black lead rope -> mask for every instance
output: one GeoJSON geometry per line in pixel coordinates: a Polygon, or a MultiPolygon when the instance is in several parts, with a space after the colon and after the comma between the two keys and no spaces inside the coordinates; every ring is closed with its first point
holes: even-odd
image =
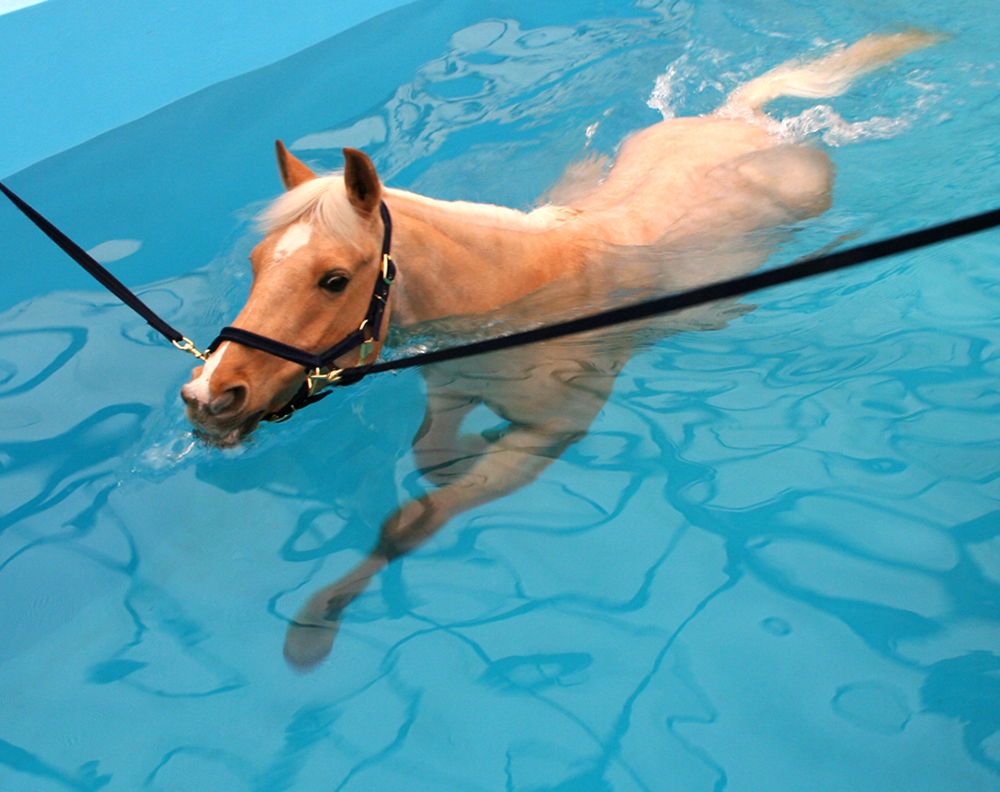
{"type": "MultiPolygon", "coordinates": [[[[991,229],[1000,226],[1000,208],[792,264],[613,309],[527,331],[379,363],[353,367],[318,376],[312,374],[290,403],[268,419],[281,419],[305,405],[321,399],[328,393],[318,393],[315,380],[323,380],[319,386],[351,384],[368,375],[470,357],[576,334],[672,312],[851,267],[991,229]]],[[[302,365],[309,373],[328,368],[342,354],[378,340],[395,268],[390,256],[392,222],[385,204],[379,206],[385,227],[383,241],[382,266],[363,325],[332,347],[317,355],[239,328],[225,327],[209,348],[209,353],[224,341],[236,342],[302,365]]],[[[187,338],[172,328],[98,262],[0,182],[0,190],[53,241],[88,272],[178,348],[206,359],[187,338]]]]}
{"type": "Polygon", "coordinates": [[[186,340],[184,336],[162,319],[105,268],[45,218],[0,182],[0,189],[13,203],[24,214],[68,255],[124,303],[141,316],[158,332],[176,345],[180,345],[186,340]]]}

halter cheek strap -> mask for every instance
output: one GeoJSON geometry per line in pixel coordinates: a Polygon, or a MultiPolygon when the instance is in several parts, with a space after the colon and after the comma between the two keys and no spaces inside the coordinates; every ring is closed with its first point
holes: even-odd
{"type": "Polygon", "coordinates": [[[289,403],[274,413],[265,416],[264,420],[279,421],[287,419],[293,412],[326,396],[318,392],[327,386],[335,384],[348,384],[363,377],[367,359],[374,345],[379,340],[391,285],[396,277],[396,268],[390,254],[392,230],[391,215],[384,201],[379,206],[384,228],[380,270],[366,314],[358,328],[323,352],[315,354],[244,329],[228,326],[223,329],[209,347],[208,354],[212,353],[225,341],[235,342],[302,365],[306,370],[306,381],[289,403]],[[344,376],[343,369],[330,368],[336,359],[360,347],[359,365],[351,369],[353,376],[344,376]]]}

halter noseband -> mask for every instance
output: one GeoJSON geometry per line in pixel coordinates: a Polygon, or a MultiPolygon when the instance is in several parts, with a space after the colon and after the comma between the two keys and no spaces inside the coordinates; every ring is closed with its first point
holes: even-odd
{"type": "Polygon", "coordinates": [[[264,417],[268,421],[284,421],[300,408],[324,398],[327,394],[318,392],[329,385],[346,384],[360,379],[363,373],[345,377],[342,369],[330,367],[337,358],[360,347],[359,364],[351,370],[363,369],[374,344],[379,338],[390,289],[396,275],[396,268],[390,254],[392,229],[391,217],[387,206],[382,201],[380,211],[384,226],[380,272],[375,284],[367,312],[359,327],[334,345],[321,353],[315,354],[246,330],[230,326],[224,327],[207,350],[206,359],[225,341],[235,342],[302,365],[306,370],[306,380],[293,398],[281,409],[264,417]]]}

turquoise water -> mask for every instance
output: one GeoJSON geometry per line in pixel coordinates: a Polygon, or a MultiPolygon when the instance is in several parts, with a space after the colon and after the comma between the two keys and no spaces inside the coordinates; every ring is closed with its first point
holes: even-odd
{"type": "MultiPolygon", "coordinates": [[[[331,656],[311,674],[293,673],[281,658],[286,622],[312,591],[345,573],[373,546],[385,515],[424,487],[409,448],[425,407],[418,373],[368,379],[232,451],[209,451],[193,442],[178,393],[191,364],[92,284],[9,208],[0,207],[4,290],[0,318],[0,597],[0,788],[7,792],[63,790],[511,790],[539,792],[754,790],[987,790],[1000,788],[1000,394],[1000,239],[993,233],[745,298],[755,308],[718,331],[675,334],[630,360],[592,431],[525,489],[457,517],[427,544],[389,567],[349,610],[331,656]]],[[[865,241],[1000,204],[1000,19],[990,3],[580,2],[554,4],[444,0],[405,6],[273,65],[216,85],[20,172],[7,181],[87,248],[101,246],[113,269],[171,322],[203,343],[235,314],[249,287],[245,257],[255,238],[250,219],[279,189],[269,147],[278,136],[316,167],[337,168],[340,145],[364,146],[389,184],[434,195],[528,206],[586,152],[611,153],[625,134],[664,117],[709,111],[739,82],[810,48],[905,23],[945,31],[955,38],[868,78],[823,110],[799,99],[776,105],[790,137],[825,144],[838,169],[833,209],[791,233],[775,265],[847,238],[865,241]]],[[[496,423],[484,410],[469,417],[472,430],[496,423]]]]}

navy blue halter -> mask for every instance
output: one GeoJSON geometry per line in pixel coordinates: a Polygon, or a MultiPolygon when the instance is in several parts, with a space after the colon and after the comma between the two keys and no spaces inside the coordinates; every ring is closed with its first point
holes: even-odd
{"type": "Polygon", "coordinates": [[[364,377],[368,356],[374,343],[379,340],[386,306],[391,286],[395,278],[396,268],[391,256],[392,221],[387,207],[383,201],[379,206],[384,228],[381,256],[381,267],[365,317],[357,329],[321,353],[315,354],[244,329],[228,326],[223,329],[208,348],[209,355],[225,341],[235,342],[302,365],[306,370],[306,381],[292,400],[277,412],[265,416],[264,420],[273,421],[286,420],[294,411],[325,397],[328,393],[318,393],[322,388],[334,384],[348,384],[364,377]],[[330,368],[336,359],[361,347],[359,365],[351,368],[351,374],[345,375],[342,370],[330,368]]]}

